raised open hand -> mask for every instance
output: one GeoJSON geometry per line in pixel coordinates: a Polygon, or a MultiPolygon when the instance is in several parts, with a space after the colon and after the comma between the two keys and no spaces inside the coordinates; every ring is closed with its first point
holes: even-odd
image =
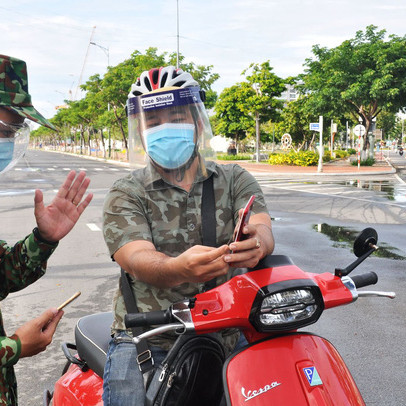
{"type": "Polygon", "coordinates": [[[81,201],[89,185],[90,180],[82,170],[76,178],[76,173],[73,169],[68,175],[51,204],[45,207],[43,200],[43,195],[40,190],[36,190],[34,202],[35,203],[34,212],[41,237],[46,240],[52,242],[57,242],[67,235],[72,229],[85,209],[92,199],[93,194],[89,192],[83,201],[81,201]]]}

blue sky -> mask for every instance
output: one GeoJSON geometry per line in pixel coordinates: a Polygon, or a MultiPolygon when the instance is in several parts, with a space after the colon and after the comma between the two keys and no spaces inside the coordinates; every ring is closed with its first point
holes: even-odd
{"type": "MultiPolygon", "coordinates": [[[[406,1],[400,0],[179,0],[180,52],[190,61],[205,65],[213,65],[213,71],[221,75],[214,87],[217,92],[242,80],[241,72],[252,62],[259,63],[269,60],[276,74],[283,77],[300,73],[305,59],[311,56],[311,46],[317,44],[328,47],[337,46],[371,24],[387,30],[388,34],[406,35],[406,1]]],[[[93,42],[109,50],[110,65],[116,65],[125,59],[135,50],[142,52],[150,46],[157,47],[159,52],[175,52],[177,31],[176,0],[66,0],[62,1],[38,0],[0,0],[1,31],[0,38],[0,52],[27,60],[30,92],[35,106],[49,119],[56,113],[55,107],[75,93],[82,73],[82,83],[95,73],[105,74],[108,58],[103,49],[95,46],[88,46],[94,28],[93,42]]]]}

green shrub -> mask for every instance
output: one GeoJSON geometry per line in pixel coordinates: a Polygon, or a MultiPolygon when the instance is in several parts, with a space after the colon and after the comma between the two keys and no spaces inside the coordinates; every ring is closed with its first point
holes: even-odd
{"type": "Polygon", "coordinates": [[[327,162],[331,161],[332,158],[331,155],[330,151],[324,151],[323,158],[323,162],[327,162]]]}
{"type": "Polygon", "coordinates": [[[251,154],[238,154],[234,155],[224,154],[218,154],[217,157],[218,160],[250,160],[251,158],[251,154]]]}
{"type": "Polygon", "coordinates": [[[349,154],[347,151],[343,150],[337,150],[335,151],[334,151],[336,158],[340,159],[345,158],[347,158],[349,154]]]}
{"type": "MultiPolygon", "coordinates": [[[[360,166],[371,166],[375,163],[375,159],[371,157],[366,158],[368,159],[362,160],[360,162],[360,166]]],[[[356,166],[358,165],[358,161],[357,160],[350,163],[354,166],[356,166]]]]}
{"type": "Polygon", "coordinates": [[[348,152],[349,155],[352,155],[356,154],[356,150],[352,148],[349,148],[347,152],[348,152]]]}
{"type": "Polygon", "coordinates": [[[288,153],[272,154],[269,158],[268,162],[272,165],[283,165],[306,166],[312,166],[317,165],[318,161],[318,154],[312,151],[301,151],[297,152],[293,151],[289,151],[288,153]]]}

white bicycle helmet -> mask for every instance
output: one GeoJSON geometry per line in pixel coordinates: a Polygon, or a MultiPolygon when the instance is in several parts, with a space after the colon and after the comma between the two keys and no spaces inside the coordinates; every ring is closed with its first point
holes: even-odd
{"type": "Polygon", "coordinates": [[[165,67],[155,68],[148,71],[144,71],[134,84],[132,85],[129,97],[139,96],[153,91],[158,89],[170,87],[182,87],[180,88],[188,87],[199,86],[197,81],[195,81],[190,73],[185,72],[181,69],[177,69],[173,66],[169,66],[165,67]]]}
{"type": "Polygon", "coordinates": [[[212,135],[209,119],[204,105],[205,93],[189,73],[171,66],[167,66],[144,71],[132,86],[127,101],[127,106],[129,137],[129,150],[130,162],[134,167],[139,164],[144,151],[155,166],[168,171],[178,171],[183,173],[191,165],[198,153],[198,149],[206,157],[212,156],[209,141],[212,135]]]}

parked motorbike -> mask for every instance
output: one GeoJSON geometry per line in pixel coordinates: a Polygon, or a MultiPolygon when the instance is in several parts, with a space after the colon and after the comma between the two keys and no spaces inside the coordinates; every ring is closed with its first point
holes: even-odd
{"type": "MultiPolygon", "coordinates": [[[[229,356],[223,367],[223,388],[227,405],[241,405],[246,404],[254,406],[271,405],[364,405],[360,391],[339,353],[330,342],[320,336],[297,330],[317,322],[324,310],[354,302],[358,297],[375,296],[394,298],[396,293],[387,292],[358,291],[359,288],[377,283],[377,275],[373,272],[348,277],[355,268],[377,249],[378,236],[374,229],[366,228],[354,241],[354,253],[358,258],[345,268],[337,268],[334,273],[308,273],[295,266],[288,256],[274,255],[266,257],[254,268],[209,291],[199,294],[194,298],[173,304],[168,310],[159,312],[128,314],[126,318],[126,327],[159,325],[132,339],[135,343],[166,331],[175,331],[179,334],[200,334],[217,332],[227,328],[239,328],[244,334],[249,344],[229,356]]],[[[91,406],[102,405],[102,377],[108,343],[110,336],[111,312],[82,317],[78,322],[75,331],[76,344],[64,344],[63,348],[67,361],[61,378],[56,382],[53,394],[46,390],[44,396],[44,405],[65,406],[91,406]]]]}
{"type": "Polygon", "coordinates": [[[403,147],[399,147],[399,155],[402,156],[403,156],[403,151],[404,153],[403,147]]]}

